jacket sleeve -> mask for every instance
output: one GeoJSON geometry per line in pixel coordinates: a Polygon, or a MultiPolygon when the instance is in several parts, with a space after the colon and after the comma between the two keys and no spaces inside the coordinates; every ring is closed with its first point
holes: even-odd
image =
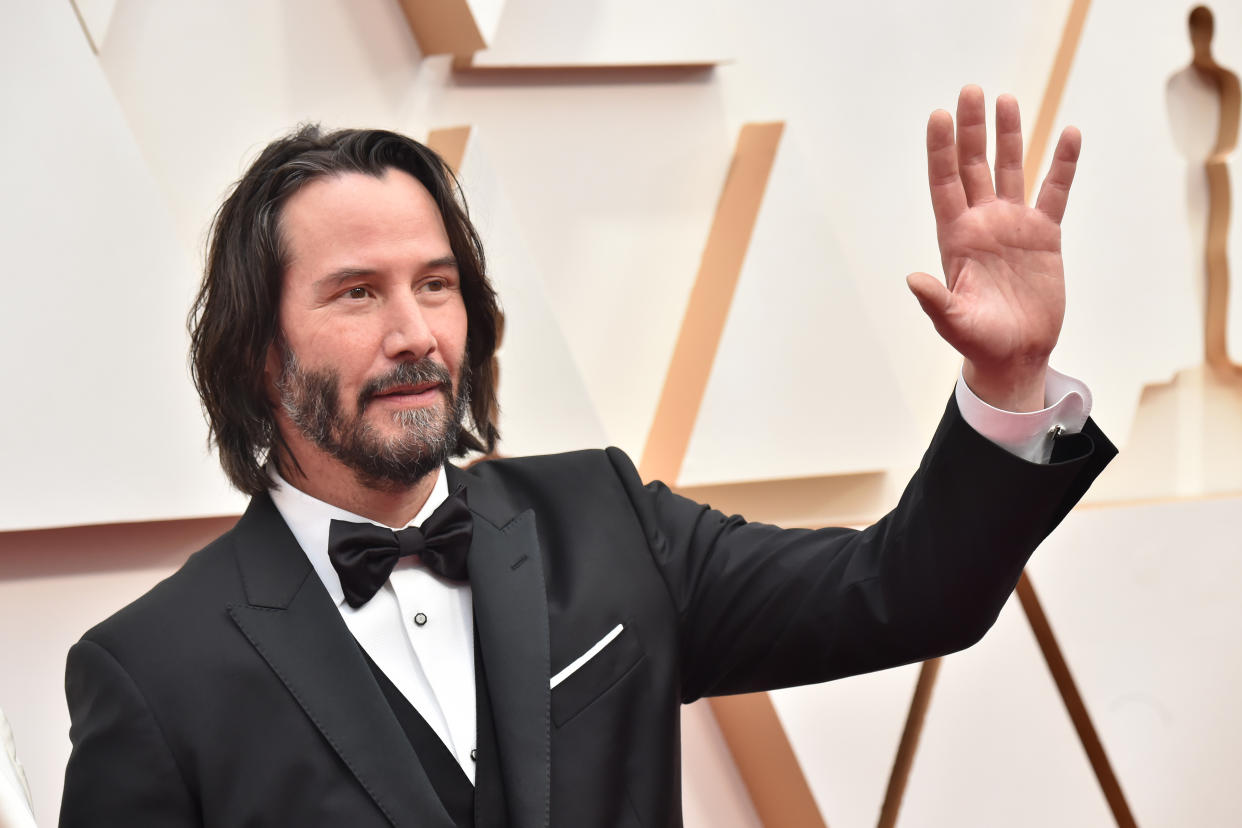
{"type": "Polygon", "coordinates": [[[66,674],[66,693],[71,719],[70,737],[74,746],[67,766],[60,818],[62,828],[81,826],[134,826],[139,825],[200,826],[199,812],[158,724],[130,676],[105,648],[85,638],[69,650],[66,674]]]}
{"type": "Polygon", "coordinates": [[[1049,464],[1035,464],[1016,457],[977,434],[961,417],[952,399],[925,456],[894,510],[868,529],[783,529],[726,515],[677,495],[658,482],[643,486],[626,455],[612,448],[608,454],[629,496],[678,613],[683,702],[703,696],[757,691],[817,682],[936,657],[974,644],[993,624],[1033,550],[1063,518],[1117,451],[1090,421],[1082,433],[1061,438],[1049,464]]]}

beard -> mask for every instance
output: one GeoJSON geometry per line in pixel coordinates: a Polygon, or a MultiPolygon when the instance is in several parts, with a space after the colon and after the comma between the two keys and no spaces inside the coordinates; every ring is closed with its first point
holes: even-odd
{"type": "Polygon", "coordinates": [[[303,366],[289,350],[276,386],[282,407],[296,428],[310,441],[348,467],[365,487],[389,491],[407,488],[444,464],[455,452],[462,423],[471,398],[465,357],[455,391],[452,378],[444,365],[428,360],[401,364],[388,373],[368,381],[359,392],[352,414],[346,412],[340,401],[340,375],[332,369],[315,370],[303,366]],[[425,407],[393,411],[390,416],[399,429],[394,433],[385,433],[364,418],[366,408],[378,394],[399,386],[431,383],[438,383],[445,400],[425,407]]]}

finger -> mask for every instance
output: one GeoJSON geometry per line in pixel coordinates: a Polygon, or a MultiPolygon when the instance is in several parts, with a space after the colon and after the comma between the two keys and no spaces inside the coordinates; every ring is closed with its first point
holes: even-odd
{"type": "Polygon", "coordinates": [[[967,209],[966,197],[958,171],[957,156],[954,138],[953,118],[946,110],[936,110],[929,118],[927,129],[927,148],[929,185],[934,213],[939,224],[947,224],[967,209]]]}
{"type": "Polygon", "coordinates": [[[957,111],[957,151],[960,174],[968,203],[972,205],[995,198],[991,174],[987,160],[986,114],[983,92],[979,86],[969,85],[962,89],[959,95],[957,111]]]}
{"type": "Polygon", "coordinates": [[[952,297],[951,293],[940,280],[924,272],[916,272],[908,275],[906,280],[909,288],[915,296],[923,310],[931,320],[937,331],[943,334],[942,325],[945,321],[949,304],[952,297]]]}
{"type": "Polygon", "coordinates": [[[1020,204],[1025,202],[1023,166],[1023,143],[1019,107],[1016,99],[1011,95],[1002,95],[996,99],[996,141],[995,180],[997,195],[1004,200],[1020,204]]]}
{"type": "Polygon", "coordinates": [[[1063,217],[1081,148],[1081,134],[1077,128],[1070,126],[1063,131],[1058,142],[1051,165],[1042,185],[1036,204],[1037,209],[1059,224],[1063,217]]]}

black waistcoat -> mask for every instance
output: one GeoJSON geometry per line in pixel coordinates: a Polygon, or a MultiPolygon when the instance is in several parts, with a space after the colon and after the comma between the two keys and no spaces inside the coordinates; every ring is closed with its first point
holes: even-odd
{"type": "Polygon", "coordinates": [[[475,652],[476,716],[476,781],[474,786],[441,739],[393,683],[363,650],[366,661],[446,810],[458,828],[501,828],[508,824],[489,694],[476,633],[475,652]]]}

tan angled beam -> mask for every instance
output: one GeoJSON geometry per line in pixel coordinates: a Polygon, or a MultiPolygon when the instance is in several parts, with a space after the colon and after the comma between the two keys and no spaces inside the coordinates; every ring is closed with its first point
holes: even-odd
{"type": "Polygon", "coordinates": [[[755,693],[743,695],[710,698],[709,703],[762,824],[774,828],[827,828],[803,773],[768,694],[755,693]]]}
{"type": "Polygon", "coordinates": [[[1019,599],[1094,772],[1119,828],[1137,828],[1137,825],[1087,710],[1028,575],[1024,572],[1016,589],[1019,599]]]}
{"type": "Polygon", "coordinates": [[[438,154],[455,174],[460,176],[462,162],[472,129],[469,125],[432,130],[428,135],[427,146],[438,154]]]}
{"type": "Polygon", "coordinates": [[[1025,164],[1025,187],[1026,197],[1029,202],[1042,167],[1042,160],[1048,149],[1052,131],[1084,27],[1091,0],[1073,0],[1062,33],[1059,45],[1032,132],[1027,145],[1025,164]]]}
{"type": "MultiPolygon", "coordinates": [[[[747,124],[741,130],[676,343],[639,468],[645,479],[661,479],[673,486],[679,476],[769,178],[783,130],[783,123],[747,124]]],[[[709,699],[711,708],[760,820],[770,826],[826,827],[768,694],[762,693],[709,699]]]]}
{"type": "MultiPolygon", "coordinates": [[[[1070,672],[1068,665],[1035,592],[1031,577],[1025,572],[1021,575],[1017,588],[1017,595],[1038,642],[1042,653],[1111,811],[1119,828],[1135,828],[1136,824],[1105,750],[1070,672]]],[[[1042,160],[1049,148],[1054,121],[1062,99],[1077,48],[1081,38],[1091,0],[1074,0],[1067,18],[1061,41],[1030,143],[1025,185],[1028,203],[1034,192],[1035,179],[1042,165],[1042,160]]],[[[1224,345],[1222,329],[1221,338],[1222,353],[1224,345]]]]}
{"type": "Polygon", "coordinates": [[[401,6],[421,52],[424,56],[445,54],[454,55],[468,55],[488,47],[467,0],[401,0],[401,6]]]}
{"type": "Polygon", "coordinates": [[[883,802],[878,824],[879,828],[894,828],[910,774],[941,662],[940,658],[925,661],[921,667],[909,713],[903,731],[883,802]]]}
{"type": "Polygon", "coordinates": [[[673,486],[677,481],[702,400],[780,140],[783,122],[743,125],[704,250],[640,464],[640,469],[645,479],[660,479],[673,486]]]}

